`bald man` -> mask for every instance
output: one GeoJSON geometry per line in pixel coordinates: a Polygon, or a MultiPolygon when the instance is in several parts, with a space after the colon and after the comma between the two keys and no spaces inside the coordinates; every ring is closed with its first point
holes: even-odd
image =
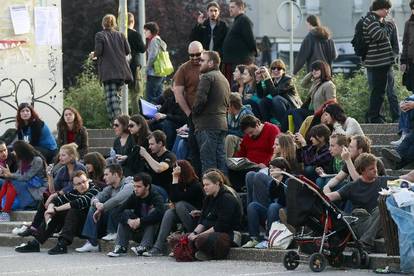
{"type": "Polygon", "coordinates": [[[194,126],[192,122],[191,110],[195,100],[200,73],[201,59],[201,55],[203,51],[203,47],[201,43],[197,41],[192,41],[189,45],[188,50],[189,60],[180,66],[176,72],[173,79],[174,82],[173,89],[176,101],[188,118],[189,135],[188,140],[190,158],[194,167],[199,175],[201,174],[201,166],[198,148],[194,133],[194,126]]]}

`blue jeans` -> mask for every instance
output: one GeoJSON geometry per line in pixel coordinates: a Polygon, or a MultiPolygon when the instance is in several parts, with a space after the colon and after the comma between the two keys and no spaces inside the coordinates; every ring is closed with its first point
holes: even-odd
{"type": "Polygon", "coordinates": [[[266,230],[266,234],[267,234],[273,222],[279,220],[279,209],[284,208],[278,203],[272,203],[267,207],[262,205],[257,202],[251,202],[247,207],[247,215],[249,234],[251,238],[259,239],[260,229],[260,225],[264,225],[267,219],[266,230]]]}
{"type": "MultiPolygon", "coordinates": [[[[414,120],[414,110],[410,110],[406,112],[401,112],[399,122],[399,129],[402,134],[405,134],[409,133],[409,132],[412,128],[413,130],[412,123],[414,120]]],[[[408,96],[410,97],[405,98],[406,101],[414,101],[414,95],[408,96]]]]}
{"type": "Polygon", "coordinates": [[[269,195],[269,184],[272,180],[271,177],[263,173],[251,171],[246,174],[245,180],[247,191],[247,204],[250,204],[252,202],[256,202],[263,206],[268,206],[271,201],[269,195]]]}
{"type": "Polygon", "coordinates": [[[178,136],[177,135],[172,149],[172,152],[174,152],[176,156],[177,160],[184,160],[188,159],[189,155],[188,150],[188,140],[189,139],[178,136]]]}
{"type": "Polygon", "coordinates": [[[286,131],[288,129],[287,118],[287,111],[291,109],[291,105],[288,100],[283,97],[278,95],[270,99],[266,97],[262,98],[259,105],[260,107],[260,111],[262,115],[264,121],[270,121],[274,117],[281,125],[282,131],[286,131]]]}
{"type": "Polygon", "coordinates": [[[24,181],[12,180],[12,183],[17,193],[17,198],[19,199],[21,208],[23,208],[34,205],[35,201],[28,189],[28,185],[26,181],[24,181]]]}
{"type": "Polygon", "coordinates": [[[161,130],[165,133],[167,137],[166,144],[167,149],[171,150],[173,147],[176,136],[176,129],[182,126],[179,124],[175,122],[168,119],[164,119],[164,120],[157,121],[151,124],[150,127],[152,131],[157,130],[161,130]]]}
{"type": "Polygon", "coordinates": [[[82,236],[86,237],[93,246],[97,245],[98,233],[101,228],[106,224],[106,233],[116,233],[118,224],[119,222],[117,218],[120,216],[113,215],[119,213],[116,208],[108,211],[103,214],[100,219],[96,224],[93,219],[93,215],[96,209],[92,207],[90,207],[84,224],[82,232],[82,236]]]}
{"type": "Polygon", "coordinates": [[[146,97],[148,101],[153,103],[157,103],[158,99],[161,95],[162,94],[163,82],[163,77],[152,76],[148,75],[147,77],[146,88],[146,97]]]}
{"type": "Polygon", "coordinates": [[[400,155],[402,160],[400,164],[399,165],[401,168],[410,163],[414,161],[414,130],[411,130],[407,135],[400,145],[398,146],[397,151],[400,155]]]}
{"type": "Polygon", "coordinates": [[[216,168],[226,173],[227,169],[225,162],[226,159],[224,146],[225,142],[226,131],[222,130],[203,130],[195,132],[197,143],[199,147],[201,164],[203,173],[208,169],[212,168],[216,168]]]}

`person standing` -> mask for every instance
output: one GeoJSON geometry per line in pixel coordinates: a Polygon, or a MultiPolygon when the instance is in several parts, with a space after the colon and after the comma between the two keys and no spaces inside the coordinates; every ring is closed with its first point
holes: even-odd
{"type": "Polygon", "coordinates": [[[144,34],[146,38],[147,42],[147,69],[146,96],[147,100],[153,103],[158,103],[158,98],[162,95],[163,81],[164,77],[156,75],[154,67],[154,63],[160,51],[167,49],[167,44],[163,41],[159,35],[159,25],[155,22],[149,22],[144,25],[144,34]]]}
{"type": "Polygon", "coordinates": [[[307,72],[310,73],[312,63],[318,60],[321,60],[327,63],[332,70],[332,62],[337,58],[337,54],[334,42],[331,37],[329,30],[324,26],[322,26],[319,17],[313,15],[309,15],[306,20],[307,25],[309,32],[305,38],[302,43],[294,65],[293,74],[296,75],[301,69],[306,62],[307,66],[307,72]]]}
{"type": "Polygon", "coordinates": [[[128,42],[130,46],[131,50],[131,54],[130,67],[132,73],[133,81],[129,84],[130,92],[130,98],[131,108],[132,114],[138,114],[138,96],[140,95],[140,91],[142,86],[142,79],[141,70],[141,65],[139,61],[139,53],[145,53],[145,45],[142,38],[141,34],[137,32],[134,28],[135,24],[135,20],[134,15],[130,12],[128,12],[128,27],[127,34],[128,42]]]}
{"type": "Polygon", "coordinates": [[[187,124],[189,129],[188,134],[188,148],[191,162],[198,176],[201,175],[201,168],[200,159],[197,142],[194,133],[194,126],[192,119],[191,109],[194,103],[197,91],[197,87],[199,82],[201,61],[201,57],[203,50],[202,44],[198,41],[194,41],[189,44],[188,49],[189,60],[180,66],[176,72],[173,79],[174,80],[173,89],[176,101],[187,117],[187,124]]]}
{"type": "Polygon", "coordinates": [[[117,116],[121,114],[121,101],[120,97],[121,93],[121,89],[125,82],[129,82],[132,81],[132,74],[126,59],[126,56],[130,54],[131,50],[126,38],[121,32],[116,31],[117,24],[115,16],[111,14],[108,14],[103,17],[102,22],[103,31],[98,32],[95,36],[95,50],[90,54],[91,58],[97,58],[98,64],[98,73],[100,81],[103,83],[106,97],[106,106],[109,120],[111,124],[117,116]]]}
{"type": "Polygon", "coordinates": [[[395,59],[391,41],[392,32],[396,32],[396,27],[393,21],[385,20],[386,15],[387,16],[392,5],[389,0],[375,0],[372,4],[372,11],[363,19],[363,30],[364,38],[367,44],[368,48],[365,61],[365,66],[367,69],[368,73],[371,77],[372,85],[369,106],[366,116],[367,123],[384,123],[384,119],[381,117],[380,112],[386,90],[388,75],[392,69],[392,65],[395,59]]]}
{"type": "Polygon", "coordinates": [[[230,89],[229,83],[219,69],[220,61],[219,53],[212,51],[204,51],[201,57],[201,65],[200,70],[201,74],[196,96],[192,111],[196,137],[199,147],[202,172],[205,172],[207,169],[216,168],[226,172],[224,143],[226,134],[228,129],[226,113],[229,105],[230,89]]]}
{"type": "Polygon", "coordinates": [[[223,52],[224,74],[229,83],[232,83],[233,73],[237,64],[244,64],[248,65],[253,63],[257,54],[256,43],[253,31],[253,23],[245,14],[245,3],[241,0],[230,0],[229,7],[230,16],[234,18],[234,22],[227,34],[223,44],[223,52]]]}
{"type": "Polygon", "coordinates": [[[228,27],[226,23],[220,19],[220,7],[218,3],[214,1],[207,4],[207,14],[208,18],[205,18],[204,14],[200,12],[200,13],[197,19],[197,23],[192,30],[190,37],[190,41],[197,41],[201,42],[204,48],[213,51],[217,51],[222,59],[222,52],[223,42],[225,38],[228,31],[228,27]]]}

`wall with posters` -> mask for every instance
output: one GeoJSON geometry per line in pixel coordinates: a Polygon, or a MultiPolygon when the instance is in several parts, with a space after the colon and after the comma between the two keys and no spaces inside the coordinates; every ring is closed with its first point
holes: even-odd
{"type": "Polygon", "coordinates": [[[15,119],[17,107],[21,102],[31,102],[40,116],[48,125],[51,129],[56,130],[56,125],[63,108],[61,25],[61,0],[1,0],[0,13],[0,136],[6,129],[15,127],[15,119]]]}

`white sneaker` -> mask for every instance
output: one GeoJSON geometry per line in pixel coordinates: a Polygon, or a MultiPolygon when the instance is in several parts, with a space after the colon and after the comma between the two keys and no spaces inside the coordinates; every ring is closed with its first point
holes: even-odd
{"type": "Polygon", "coordinates": [[[17,234],[22,233],[25,231],[29,228],[27,225],[23,225],[20,227],[15,227],[12,231],[11,233],[15,235],[19,235],[17,234]]]}
{"type": "Polygon", "coordinates": [[[117,236],[117,233],[110,233],[105,236],[100,239],[107,241],[112,241],[116,240],[117,236]]]}
{"type": "Polygon", "coordinates": [[[85,252],[99,252],[99,245],[94,246],[88,241],[86,241],[86,242],[82,247],[78,248],[75,249],[76,252],[84,253],[85,252]]]}
{"type": "Polygon", "coordinates": [[[393,141],[390,142],[390,144],[396,147],[398,147],[402,142],[405,138],[406,136],[406,134],[402,134],[399,140],[393,141]]]}

